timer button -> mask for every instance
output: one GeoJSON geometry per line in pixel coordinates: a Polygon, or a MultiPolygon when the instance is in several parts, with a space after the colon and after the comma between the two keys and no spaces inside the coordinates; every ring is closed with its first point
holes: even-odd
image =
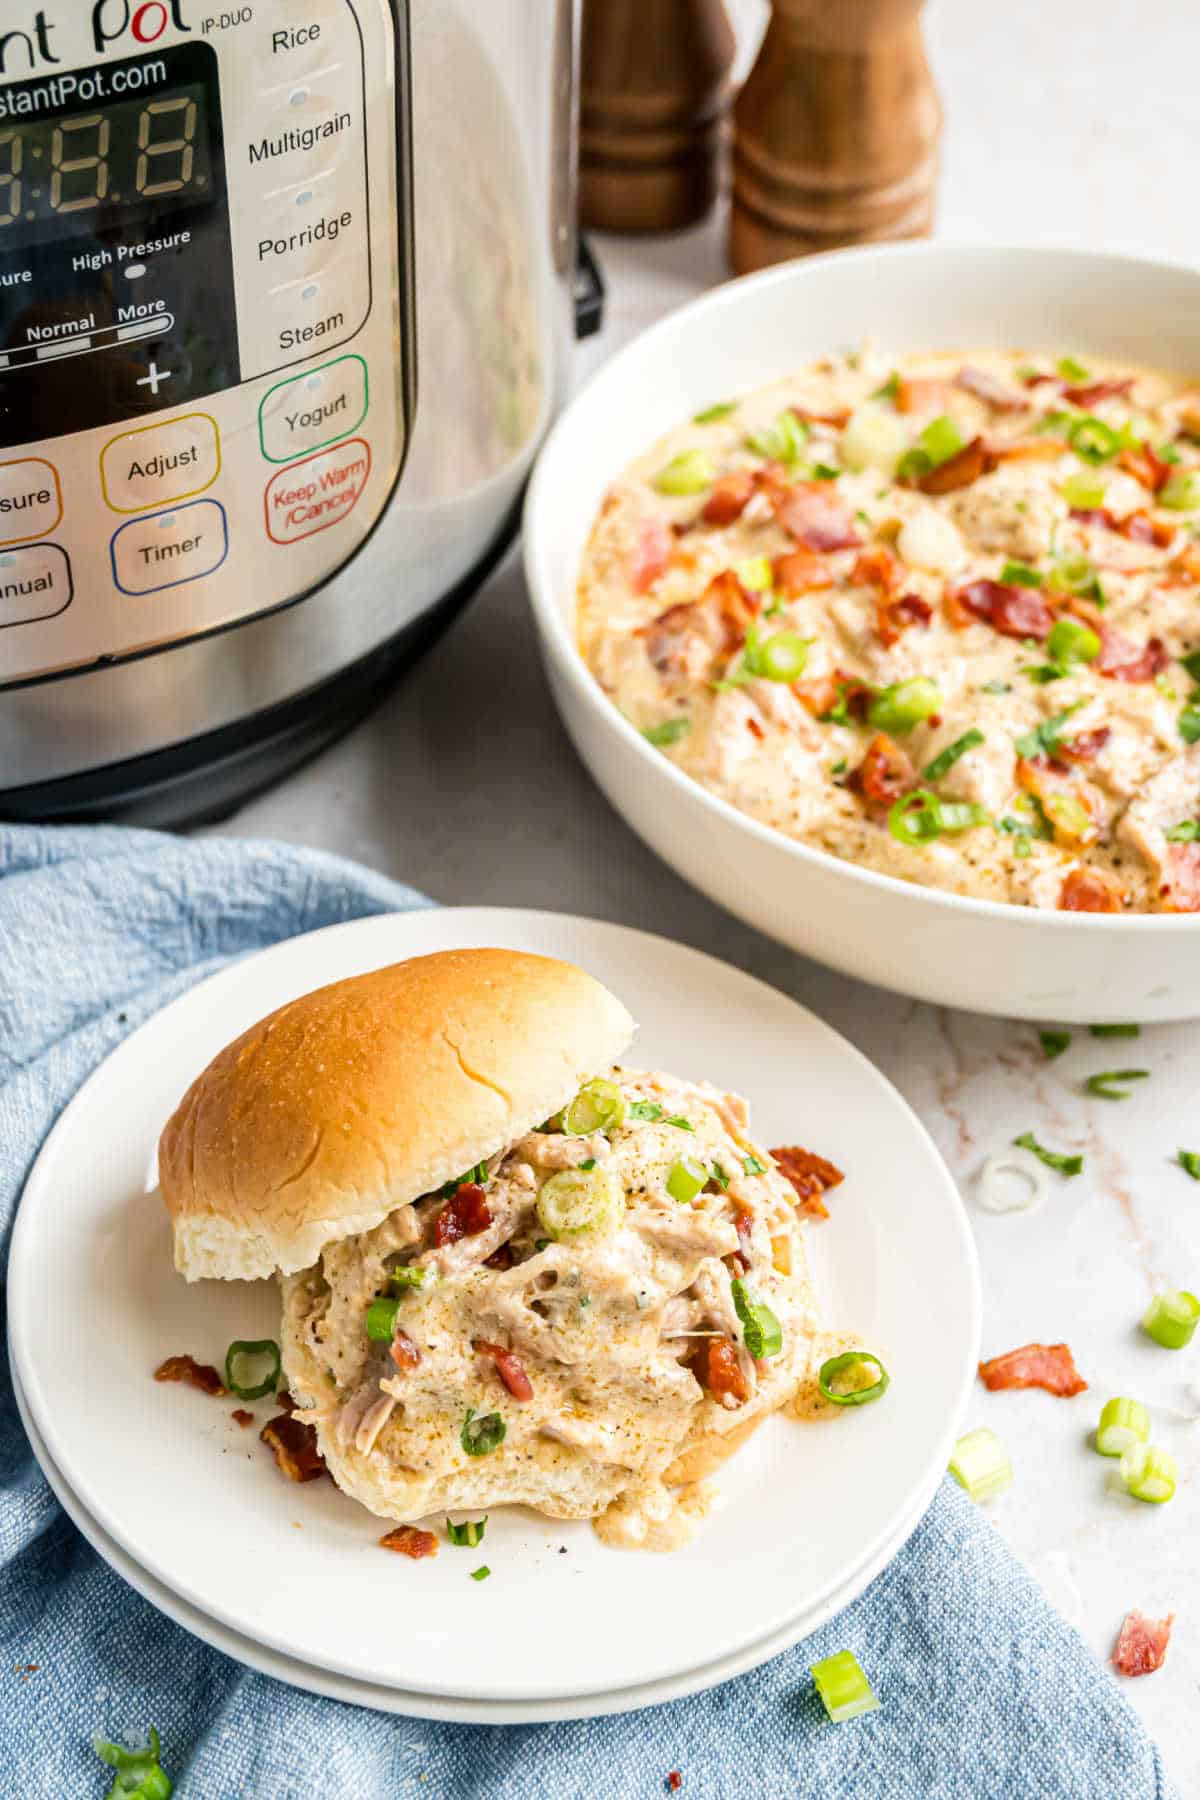
{"type": "Polygon", "coordinates": [[[65,610],[74,595],[70,562],[66,552],[56,545],[42,543],[0,552],[0,628],[48,619],[65,610]]]}
{"type": "Polygon", "coordinates": [[[101,486],[110,510],[131,513],[192,498],[211,486],[221,471],[221,456],[218,428],[210,414],[196,412],[119,434],[105,445],[100,456],[101,486]]]}
{"type": "Polygon", "coordinates": [[[368,369],[362,357],[352,353],[318,368],[276,384],[264,396],[259,409],[260,444],[264,459],[282,464],[327,446],[357,430],[368,413],[368,369]]]}
{"type": "Polygon", "coordinates": [[[198,500],[160,513],[150,514],[120,527],[113,537],[110,548],[114,579],[121,592],[131,595],[146,595],[202,578],[219,568],[228,554],[228,530],[225,509],[215,500],[198,500]]]}
{"type": "Polygon", "coordinates": [[[58,471],[52,463],[40,458],[24,458],[0,463],[0,546],[19,543],[47,536],[61,523],[63,508],[58,471]]]}

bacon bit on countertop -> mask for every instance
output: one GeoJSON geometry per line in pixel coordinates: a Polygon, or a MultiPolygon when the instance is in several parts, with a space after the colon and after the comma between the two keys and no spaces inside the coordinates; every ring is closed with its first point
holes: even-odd
{"type": "Polygon", "coordinates": [[[950,457],[919,478],[915,484],[923,493],[939,495],[955,491],[971,484],[985,473],[989,465],[989,455],[982,438],[977,436],[950,457]]]}
{"type": "Polygon", "coordinates": [[[398,1369],[407,1373],[419,1366],[422,1360],[420,1349],[408,1334],[402,1331],[395,1331],[390,1347],[391,1359],[398,1369]]]}
{"type": "Polygon", "coordinates": [[[1179,914],[1191,914],[1200,912],[1200,842],[1172,843],[1168,845],[1167,879],[1160,891],[1164,911],[1179,914]]]}
{"type": "Polygon", "coordinates": [[[780,1172],[796,1192],[800,1203],[797,1211],[809,1217],[820,1219],[830,1216],[821,1196],[845,1180],[843,1172],[830,1161],[800,1146],[775,1147],[769,1152],[780,1172]]]}
{"type": "Polygon", "coordinates": [[[402,1554],[414,1560],[436,1556],[438,1549],[436,1534],[408,1525],[402,1525],[394,1528],[378,1540],[380,1546],[390,1551],[402,1554]]]}
{"type": "Polygon", "coordinates": [[[189,1353],[169,1356],[154,1372],[154,1379],[159,1382],[180,1382],[194,1387],[212,1397],[226,1397],[227,1390],[216,1367],[197,1363],[189,1353]]]}
{"type": "Polygon", "coordinates": [[[1119,1673],[1131,1677],[1141,1676],[1157,1671],[1164,1662],[1171,1635],[1174,1613],[1157,1621],[1148,1618],[1139,1611],[1133,1609],[1124,1618],[1112,1658],[1113,1665],[1119,1673]]]}
{"type": "Polygon", "coordinates": [[[964,365],[957,373],[954,379],[954,385],[982,400],[997,412],[1005,413],[1028,410],[1031,402],[1022,395],[1008,387],[996,377],[985,371],[964,365]]]}
{"type": "Polygon", "coordinates": [[[1064,1343],[1048,1346],[1032,1343],[979,1364],[979,1376],[989,1390],[1038,1387],[1058,1397],[1072,1397],[1086,1390],[1088,1385],[1076,1369],[1069,1346],[1064,1343]]]}
{"type": "Polygon", "coordinates": [[[1105,399],[1128,397],[1136,383],[1136,377],[1122,378],[1106,378],[1085,384],[1064,386],[1061,396],[1070,403],[1086,409],[1105,399]]]}
{"type": "Polygon", "coordinates": [[[483,1187],[476,1183],[463,1183],[439,1212],[435,1222],[435,1244],[440,1248],[454,1243],[467,1236],[477,1235],[491,1225],[492,1217],[483,1187]]]}
{"type": "Polygon", "coordinates": [[[773,586],[780,592],[790,597],[810,590],[833,586],[833,577],[828,565],[817,553],[806,548],[799,548],[772,559],[773,586]]]}
{"type": "Polygon", "coordinates": [[[887,733],[878,732],[869,742],[862,761],[849,777],[847,785],[860,792],[871,805],[887,808],[917,785],[916,771],[906,753],[887,733]]]}
{"type": "Polygon", "coordinates": [[[255,1415],[250,1411],[240,1407],[232,1410],[232,1417],[243,1429],[247,1428],[255,1422],[255,1415]]]}
{"type": "Polygon", "coordinates": [[[630,572],[631,585],[636,593],[646,593],[665,571],[669,563],[674,545],[672,534],[659,516],[655,515],[642,522],[638,541],[632,556],[630,572]]]}
{"type": "Polygon", "coordinates": [[[858,547],[862,540],[854,525],[851,511],[829,482],[796,483],[776,490],[773,499],[775,514],[779,524],[800,544],[814,551],[825,552],[858,547]]]}
{"type": "Polygon", "coordinates": [[[989,625],[1003,635],[1018,638],[1032,637],[1046,639],[1054,622],[1054,614],[1038,590],[979,577],[948,594],[952,619],[957,608],[989,625]]]}
{"type": "Polygon", "coordinates": [[[666,1780],[669,1791],[673,1793],[678,1791],[682,1788],[683,1782],[681,1772],[677,1770],[673,1770],[668,1773],[666,1780]]]}
{"type": "Polygon", "coordinates": [[[497,1373],[508,1392],[516,1400],[523,1403],[533,1399],[534,1390],[523,1364],[514,1353],[495,1343],[477,1340],[474,1345],[476,1352],[487,1357],[494,1363],[497,1373]]]}
{"type": "Polygon", "coordinates": [[[756,490],[755,472],[749,469],[740,469],[718,477],[714,482],[700,516],[707,525],[724,526],[732,524],[739,518],[756,490]]]}
{"type": "Polygon", "coordinates": [[[290,1481],[301,1483],[317,1479],[329,1472],[318,1448],[315,1428],[285,1411],[269,1421],[260,1434],[260,1439],[271,1449],[280,1472],[290,1481]]]}
{"type": "Polygon", "coordinates": [[[711,1337],[703,1340],[691,1360],[690,1367],[697,1380],[721,1404],[731,1408],[745,1403],[750,1397],[750,1388],[740,1365],[736,1349],[731,1340],[721,1337],[711,1337]]]}
{"type": "Polygon", "coordinates": [[[1120,452],[1117,459],[1118,465],[1153,493],[1158,493],[1169,477],[1171,470],[1171,464],[1160,458],[1147,443],[1135,448],[1129,446],[1120,452]]]}
{"type": "Polygon", "coordinates": [[[1062,883],[1057,903],[1057,909],[1071,912],[1116,913],[1122,911],[1122,890],[1112,876],[1099,869],[1078,867],[1069,872],[1062,883]]]}

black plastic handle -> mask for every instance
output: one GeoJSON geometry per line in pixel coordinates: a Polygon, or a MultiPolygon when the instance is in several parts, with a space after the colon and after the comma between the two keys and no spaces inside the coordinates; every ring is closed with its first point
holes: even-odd
{"type": "Polygon", "coordinates": [[[606,291],[604,279],[599,265],[587,240],[581,235],[578,241],[574,293],[576,338],[581,340],[598,332],[602,326],[606,291]]]}

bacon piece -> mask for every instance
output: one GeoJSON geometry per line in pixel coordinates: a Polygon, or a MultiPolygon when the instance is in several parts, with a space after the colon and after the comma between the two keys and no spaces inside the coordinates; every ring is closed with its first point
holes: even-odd
{"type": "Polygon", "coordinates": [[[724,630],[726,650],[734,648],[742,642],[750,625],[756,617],[761,603],[758,597],[745,588],[733,570],[725,570],[713,578],[701,599],[701,605],[707,604],[715,610],[724,630]]]}
{"type": "Polygon", "coordinates": [[[492,1223],[492,1217],[483,1187],[476,1183],[463,1183],[455,1192],[438,1214],[435,1223],[435,1243],[440,1248],[454,1243],[467,1236],[478,1235],[492,1223]]]}
{"type": "Polygon", "coordinates": [[[414,1560],[436,1556],[438,1549],[436,1534],[408,1525],[402,1525],[394,1528],[378,1540],[380,1546],[390,1551],[402,1554],[414,1560]]]}
{"type": "Polygon", "coordinates": [[[1040,801],[1053,828],[1055,842],[1061,847],[1072,849],[1092,843],[1099,833],[1096,818],[1099,802],[1095,790],[1072,776],[1063,765],[1043,756],[1028,758],[1018,757],[1015,767],[1016,784],[1040,801]],[[1065,797],[1085,808],[1084,821],[1077,822],[1066,809],[1054,805],[1055,800],[1065,797]]]}
{"type": "Polygon", "coordinates": [[[1150,1619],[1137,1610],[1132,1610],[1124,1618],[1112,1657],[1112,1663],[1119,1673],[1129,1677],[1137,1677],[1157,1671],[1163,1664],[1171,1636],[1174,1614],[1158,1620],[1150,1619]]]}
{"type": "Polygon", "coordinates": [[[1122,911],[1122,891],[1113,877],[1100,869],[1079,867],[1070,871],[1062,883],[1057,904],[1058,909],[1071,912],[1116,913],[1122,911]]]}
{"type": "Polygon", "coordinates": [[[957,373],[954,380],[956,386],[982,400],[997,412],[1006,413],[1028,410],[1031,403],[988,372],[964,365],[957,373]]]}
{"type": "Polygon", "coordinates": [[[799,1199],[798,1212],[812,1218],[824,1218],[829,1216],[821,1195],[843,1182],[845,1174],[830,1161],[800,1146],[776,1147],[769,1152],[780,1172],[793,1188],[799,1199]]]}
{"type": "Polygon", "coordinates": [[[1098,673],[1108,678],[1129,683],[1142,683],[1152,681],[1169,666],[1170,657],[1162,640],[1153,635],[1140,650],[1133,642],[1110,626],[1100,624],[1101,652],[1094,665],[1098,673]]]}
{"type": "Polygon", "coordinates": [[[1128,540],[1152,545],[1164,549],[1174,541],[1175,527],[1162,520],[1155,520],[1147,510],[1137,510],[1116,523],[1115,529],[1128,540]]]}
{"type": "Polygon", "coordinates": [[[514,1255],[510,1243],[503,1243],[486,1259],[483,1266],[501,1271],[508,1271],[514,1264],[514,1255]]]}
{"type": "Polygon", "coordinates": [[[917,783],[916,772],[905,751],[886,733],[878,732],[868,745],[862,762],[852,775],[853,785],[872,805],[888,807],[905,794],[911,792],[917,783]]]}
{"type": "Polygon", "coordinates": [[[833,577],[827,563],[815,552],[806,548],[799,548],[772,559],[772,576],[774,588],[790,597],[807,591],[833,586],[833,577]]]}
{"type": "Polygon", "coordinates": [[[738,520],[756,489],[755,471],[743,468],[718,477],[713,484],[700,516],[705,523],[717,526],[727,526],[738,520]]]}
{"type": "Polygon", "coordinates": [[[777,491],[773,504],[778,523],[800,544],[813,551],[827,552],[860,546],[862,540],[854,526],[851,511],[830,482],[796,483],[777,491]]]}
{"type": "Polygon", "coordinates": [[[1171,464],[1160,458],[1148,444],[1136,447],[1127,447],[1120,452],[1117,459],[1118,465],[1156,495],[1169,478],[1171,471],[1171,464]]]}
{"type": "Polygon", "coordinates": [[[1048,636],[1054,622],[1054,614],[1038,590],[981,578],[956,590],[950,598],[970,615],[987,623],[999,633],[1016,638],[1032,637],[1042,640],[1048,636]]]}
{"type": "Polygon", "coordinates": [[[827,412],[815,412],[794,404],[789,409],[802,423],[809,424],[818,423],[840,430],[848,421],[851,415],[851,408],[840,408],[827,412]]]}
{"type": "Polygon", "coordinates": [[[1172,560],[1169,566],[1169,572],[1185,581],[1200,582],[1200,545],[1192,542],[1185,545],[1172,560]]]}
{"type": "Polygon", "coordinates": [[[977,436],[946,460],[939,464],[917,480],[916,485],[922,492],[933,495],[941,495],[968,486],[985,473],[988,467],[988,454],[982,438],[977,436]]]}
{"type": "Polygon", "coordinates": [[[1034,438],[987,443],[986,447],[987,465],[990,470],[1006,462],[1025,460],[1055,460],[1071,447],[1062,439],[1042,435],[1034,438]]]}
{"type": "Polygon", "coordinates": [[[534,1391],[530,1380],[520,1359],[512,1352],[499,1345],[484,1341],[476,1341],[474,1345],[476,1352],[487,1357],[492,1361],[503,1384],[511,1396],[520,1403],[532,1400],[534,1391]]]}
{"type": "Polygon", "coordinates": [[[894,403],[896,411],[902,414],[927,411],[945,412],[952,398],[952,387],[950,381],[935,377],[899,377],[894,403]]]}
{"type": "Polygon", "coordinates": [[[287,1388],[277,1391],[276,1402],[285,1413],[290,1414],[297,1410],[296,1403],[287,1388]]]}
{"type": "Polygon", "coordinates": [[[190,1354],[181,1354],[168,1357],[154,1372],[154,1379],[159,1382],[179,1382],[190,1385],[212,1397],[224,1397],[228,1392],[215,1366],[198,1364],[190,1354]]]}
{"type": "Polygon", "coordinates": [[[632,557],[630,571],[631,585],[636,593],[645,593],[656,583],[668,566],[674,545],[672,534],[661,517],[655,515],[643,521],[632,557]]]}
{"type": "Polygon", "coordinates": [[[979,1375],[990,1392],[1007,1389],[1039,1387],[1058,1397],[1072,1397],[1086,1390],[1088,1385],[1076,1369],[1070,1349],[1066,1343],[1047,1346],[1034,1342],[979,1364],[979,1375]]]}
{"type": "Polygon", "coordinates": [[[1118,529],[1117,519],[1108,508],[1102,506],[1089,508],[1071,508],[1069,516],[1077,522],[1090,526],[1114,531],[1118,529]]]}
{"type": "Polygon", "coordinates": [[[260,1433],[260,1439],[271,1449],[280,1472],[289,1480],[298,1483],[312,1481],[328,1473],[324,1459],[318,1448],[315,1427],[285,1411],[269,1421],[260,1433]]]}
{"type": "Polygon", "coordinates": [[[395,1331],[390,1347],[390,1357],[400,1372],[408,1372],[418,1367],[422,1360],[420,1349],[407,1333],[400,1331],[395,1331]]]}
{"type": "Polygon", "coordinates": [[[1079,385],[1065,386],[1062,391],[1063,398],[1072,404],[1086,409],[1105,399],[1114,398],[1127,398],[1136,383],[1136,377],[1122,378],[1105,378],[1079,385]]]}
{"type": "Polygon", "coordinates": [[[1092,763],[1111,737],[1111,727],[1104,726],[1080,733],[1070,740],[1058,740],[1055,756],[1071,764],[1092,763]]]}
{"type": "Polygon", "coordinates": [[[903,631],[914,625],[928,625],[932,617],[932,608],[917,594],[897,595],[896,591],[902,574],[901,567],[887,546],[874,546],[860,552],[851,573],[851,580],[858,584],[875,586],[878,591],[875,606],[875,632],[882,646],[889,649],[898,641],[903,631]]]}
{"type": "Polygon", "coordinates": [[[1200,843],[1169,843],[1166,872],[1167,878],[1160,892],[1163,911],[1180,914],[1192,914],[1200,912],[1200,843]]]}
{"type": "Polygon", "coordinates": [[[705,1338],[691,1360],[691,1369],[697,1380],[714,1398],[724,1405],[734,1407],[745,1403],[750,1397],[750,1388],[740,1364],[735,1346],[731,1340],[721,1337],[705,1338]]]}
{"type": "Polygon", "coordinates": [[[243,1428],[247,1428],[255,1422],[254,1413],[239,1407],[232,1410],[232,1418],[243,1428]]]}

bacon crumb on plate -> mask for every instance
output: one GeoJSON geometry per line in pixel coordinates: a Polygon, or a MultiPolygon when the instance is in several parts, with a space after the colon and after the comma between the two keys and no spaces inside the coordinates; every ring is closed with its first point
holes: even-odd
{"type": "Polygon", "coordinates": [[[189,1353],[169,1356],[154,1372],[154,1379],[159,1382],[180,1382],[194,1387],[212,1397],[225,1397],[228,1391],[215,1367],[198,1363],[189,1353]]]}
{"type": "Polygon", "coordinates": [[[379,1541],[381,1547],[416,1560],[437,1555],[438,1547],[436,1536],[431,1532],[408,1525],[402,1525],[388,1532],[379,1541]]]}
{"type": "Polygon", "coordinates": [[[232,1409],[232,1418],[244,1429],[250,1427],[255,1422],[253,1413],[241,1407],[232,1409]]]}
{"type": "Polygon", "coordinates": [[[285,1412],[269,1421],[260,1434],[261,1440],[271,1449],[280,1472],[290,1481],[301,1483],[317,1479],[328,1472],[324,1459],[319,1451],[314,1427],[285,1412]]]}
{"type": "Polygon", "coordinates": [[[798,1211],[812,1218],[825,1218],[829,1216],[821,1196],[844,1180],[844,1172],[828,1160],[800,1146],[786,1146],[773,1149],[769,1152],[780,1172],[793,1188],[800,1201],[798,1211]]]}
{"type": "Polygon", "coordinates": [[[1112,1658],[1113,1666],[1122,1674],[1133,1678],[1157,1671],[1164,1662],[1170,1638],[1174,1613],[1159,1620],[1152,1620],[1136,1610],[1131,1610],[1124,1618],[1112,1658]]]}
{"type": "Polygon", "coordinates": [[[1068,1345],[1064,1343],[1049,1346],[1031,1343],[979,1364],[979,1376],[990,1391],[1038,1387],[1058,1397],[1072,1397],[1086,1390],[1088,1385],[1078,1372],[1068,1345]]]}

